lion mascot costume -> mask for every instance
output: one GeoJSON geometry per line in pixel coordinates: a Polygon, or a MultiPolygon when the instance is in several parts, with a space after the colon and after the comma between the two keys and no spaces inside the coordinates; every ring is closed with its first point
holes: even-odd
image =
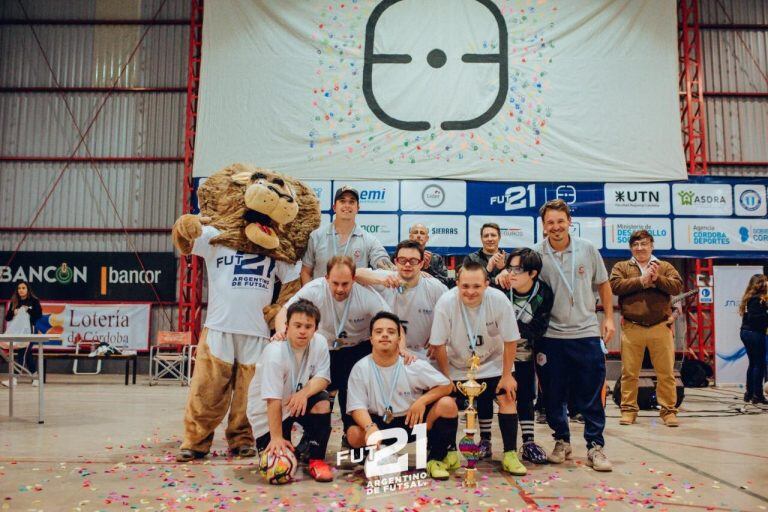
{"type": "Polygon", "coordinates": [[[215,430],[229,411],[226,436],[231,453],[242,457],[255,456],[254,439],[246,413],[248,388],[260,356],[270,337],[269,323],[284,302],[300,288],[300,259],[307,246],[309,235],[320,223],[319,203],[313,191],[302,182],[268,170],[242,164],[234,164],[208,177],[198,190],[200,215],[183,215],[174,224],[172,232],[174,245],[184,255],[192,254],[205,259],[208,276],[208,305],[206,322],[199,341],[194,372],[184,418],[184,438],[177,460],[183,462],[204,457],[210,450],[215,430]],[[283,283],[276,305],[272,305],[276,279],[283,283]]]}

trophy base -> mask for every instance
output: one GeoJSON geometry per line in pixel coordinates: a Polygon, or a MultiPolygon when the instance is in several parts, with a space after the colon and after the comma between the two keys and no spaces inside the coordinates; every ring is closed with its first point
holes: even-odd
{"type": "Polygon", "coordinates": [[[477,487],[476,474],[476,468],[467,468],[463,482],[464,487],[472,488],[477,487]]]}

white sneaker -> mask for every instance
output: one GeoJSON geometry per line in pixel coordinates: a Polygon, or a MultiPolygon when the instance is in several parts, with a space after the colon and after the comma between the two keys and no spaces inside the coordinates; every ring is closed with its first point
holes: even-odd
{"type": "Polygon", "coordinates": [[[32,382],[32,386],[35,387],[39,387],[39,380],[37,379],[33,379],[32,382]]]}
{"type": "MultiPolygon", "coordinates": [[[[3,380],[1,384],[5,387],[10,387],[9,384],[9,380],[3,380]]],[[[18,381],[14,376],[13,381],[13,383],[14,387],[18,386],[18,381]]]]}
{"type": "Polygon", "coordinates": [[[612,471],[612,465],[605,454],[604,455],[603,447],[595,444],[588,452],[587,465],[592,467],[595,471],[608,472],[612,471]]]}
{"type": "Polygon", "coordinates": [[[570,443],[563,440],[556,440],[555,446],[550,454],[547,459],[550,463],[557,464],[561,464],[566,460],[571,458],[572,450],[570,443]]]}

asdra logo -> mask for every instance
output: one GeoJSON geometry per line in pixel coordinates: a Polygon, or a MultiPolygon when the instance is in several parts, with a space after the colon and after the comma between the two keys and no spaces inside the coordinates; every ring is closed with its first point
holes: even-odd
{"type": "Polygon", "coordinates": [[[495,196],[490,196],[490,205],[504,205],[505,211],[518,210],[518,209],[531,208],[535,206],[535,185],[531,184],[526,187],[522,186],[513,186],[506,189],[503,195],[495,196]]]}
{"type": "Polygon", "coordinates": [[[725,196],[721,194],[698,194],[692,190],[679,190],[678,194],[681,204],[687,206],[723,205],[727,203],[725,196]]]}

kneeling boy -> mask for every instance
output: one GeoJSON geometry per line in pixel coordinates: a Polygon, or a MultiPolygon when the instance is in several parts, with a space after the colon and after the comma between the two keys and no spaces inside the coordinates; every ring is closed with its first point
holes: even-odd
{"type": "Polygon", "coordinates": [[[294,422],[301,424],[309,441],[309,473],[316,481],[327,482],[333,479],[331,468],[324,460],[328,441],[331,432],[330,417],[330,402],[326,388],[330,381],[330,357],[326,338],[316,332],[320,319],[320,312],[314,304],[306,300],[298,300],[287,309],[286,341],[270,343],[265,349],[249,389],[248,404],[248,417],[251,423],[259,452],[265,450],[269,453],[279,454],[295,450],[290,438],[294,422]]]}
{"type": "Polygon", "coordinates": [[[366,446],[370,435],[380,429],[397,428],[411,428],[420,423],[426,423],[428,455],[427,471],[434,479],[448,479],[450,470],[458,468],[460,464],[455,442],[458,423],[458,410],[454,400],[449,396],[452,390],[450,381],[426,361],[418,359],[406,366],[399,351],[401,320],[390,312],[381,312],[373,317],[370,324],[372,353],[356,363],[349,377],[347,411],[356,423],[347,430],[347,440],[354,449],[366,446]]]}

